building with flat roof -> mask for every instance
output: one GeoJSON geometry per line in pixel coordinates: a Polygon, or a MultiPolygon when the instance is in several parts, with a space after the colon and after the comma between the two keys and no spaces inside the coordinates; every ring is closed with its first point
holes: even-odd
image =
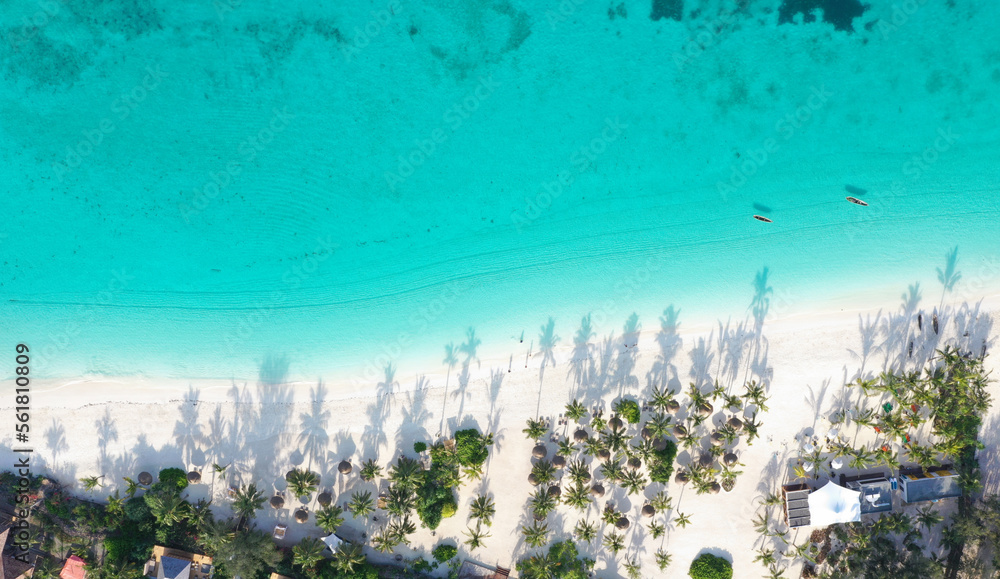
{"type": "Polygon", "coordinates": [[[145,567],[144,574],[151,579],[210,579],[214,572],[212,558],[207,556],[159,546],[154,546],[151,557],[145,567]]]}
{"type": "Polygon", "coordinates": [[[900,469],[899,485],[903,501],[907,503],[913,503],[931,501],[961,496],[962,491],[958,484],[959,473],[951,470],[951,464],[939,467],[931,467],[926,474],[921,468],[911,469],[900,469]]]}

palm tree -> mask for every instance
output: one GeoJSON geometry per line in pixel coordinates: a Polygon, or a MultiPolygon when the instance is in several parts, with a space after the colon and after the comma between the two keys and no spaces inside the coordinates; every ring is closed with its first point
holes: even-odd
{"type": "Polygon", "coordinates": [[[554,510],[558,503],[558,499],[553,495],[549,493],[547,488],[538,488],[532,495],[529,501],[532,510],[536,517],[544,517],[554,510]]]}
{"type": "Polygon", "coordinates": [[[490,537],[490,533],[486,530],[482,529],[478,522],[475,528],[469,527],[464,533],[467,538],[464,542],[469,548],[470,552],[474,551],[483,545],[483,539],[490,537]]]}
{"type": "Polygon", "coordinates": [[[581,482],[577,482],[567,490],[562,499],[564,503],[582,512],[586,510],[589,505],[593,502],[588,487],[581,482]]]}
{"type": "Polygon", "coordinates": [[[85,491],[91,491],[100,486],[104,486],[99,482],[102,477],[96,476],[92,476],[90,477],[80,478],[79,480],[83,485],[85,491]]]}
{"type": "Polygon", "coordinates": [[[150,508],[151,512],[160,524],[166,526],[171,526],[187,518],[188,512],[190,505],[176,493],[154,493],[147,496],[146,501],[150,508]]]}
{"type": "Polygon", "coordinates": [[[769,574],[766,579],[784,579],[784,570],[779,568],[777,562],[768,565],[768,572],[769,574]]]}
{"type": "Polygon", "coordinates": [[[645,488],[647,481],[643,474],[639,471],[629,469],[623,473],[621,485],[627,491],[630,496],[642,492],[645,488]]]}
{"type": "Polygon", "coordinates": [[[654,388],[649,404],[660,412],[665,412],[672,398],[672,392],[665,386],[663,387],[658,387],[654,388]]]}
{"type": "Polygon", "coordinates": [[[603,440],[595,436],[587,439],[584,443],[584,453],[589,456],[595,456],[602,450],[606,448],[603,440]]]}
{"type": "Polygon", "coordinates": [[[691,523],[690,516],[679,511],[676,514],[674,522],[681,528],[686,528],[687,525],[691,523]]]}
{"type": "Polygon", "coordinates": [[[624,539],[623,535],[614,531],[612,531],[605,534],[603,545],[616,556],[624,547],[624,539]]]}
{"type": "Polygon", "coordinates": [[[671,564],[672,560],[672,556],[661,548],[656,551],[655,556],[656,563],[658,567],[661,572],[665,570],[671,564]]]}
{"type": "Polygon", "coordinates": [[[470,519],[476,519],[481,523],[487,526],[491,526],[493,518],[495,514],[495,505],[493,499],[486,495],[480,495],[473,500],[470,506],[470,519]]]}
{"type": "Polygon", "coordinates": [[[574,460],[569,462],[566,471],[569,479],[576,483],[585,483],[591,481],[591,476],[587,465],[581,460],[574,460]]]}
{"type": "Polygon", "coordinates": [[[357,543],[350,543],[342,542],[338,547],[333,559],[333,564],[335,568],[343,574],[350,574],[354,572],[355,568],[361,566],[366,562],[366,558],[362,550],[362,545],[357,543]]]}
{"type": "Polygon", "coordinates": [[[537,484],[542,485],[547,483],[553,480],[555,473],[555,467],[549,462],[543,459],[535,463],[532,468],[531,473],[535,478],[537,484]]]}
{"type": "Polygon", "coordinates": [[[918,511],[918,514],[916,518],[918,523],[928,530],[933,526],[943,521],[943,517],[935,511],[932,505],[929,505],[918,511]]]}
{"type": "Polygon", "coordinates": [[[333,533],[344,522],[343,509],[339,506],[331,505],[320,509],[316,513],[316,525],[327,533],[333,533]]]}
{"type": "Polygon", "coordinates": [[[351,512],[354,518],[362,517],[363,518],[372,513],[374,509],[374,502],[370,491],[355,491],[352,495],[347,507],[351,512]]]}
{"type": "Polygon", "coordinates": [[[411,489],[396,484],[389,487],[386,499],[386,510],[393,515],[400,517],[407,515],[414,506],[415,496],[411,489]]]}
{"type": "Polygon", "coordinates": [[[405,517],[395,519],[388,525],[387,532],[400,541],[408,546],[409,544],[409,540],[408,536],[416,531],[416,525],[410,520],[408,516],[403,516],[405,517]]]}
{"type": "Polygon", "coordinates": [[[372,536],[371,542],[372,546],[377,552],[384,553],[389,553],[402,542],[383,529],[382,531],[372,536]]]}
{"type": "Polygon", "coordinates": [[[766,567],[776,562],[775,551],[772,549],[761,548],[758,552],[754,559],[754,563],[759,562],[766,567]]]}
{"type": "Polygon", "coordinates": [[[527,427],[521,431],[525,434],[527,439],[532,440],[537,440],[542,438],[547,431],[547,427],[544,421],[537,419],[529,419],[527,421],[527,427]]]}
{"type": "Polygon", "coordinates": [[[309,570],[314,569],[317,563],[323,559],[323,553],[325,546],[322,542],[315,538],[311,537],[306,537],[292,548],[293,560],[293,564],[309,570]]]}
{"type": "Polygon", "coordinates": [[[126,499],[119,496],[119,491],[116,489],[113,495],[108,496],[108,503],[106,509],[109,514],[119,516],[124,514],[124,506],[126,499]]]}
{"type": "Polygon", "coordinates": [[[262,492],[258,490],[255,484],[252,483],[248,485],[244,484],[235,492],[232,507],[233,512],[242,520],[253,519],[257,510],[261,509],[267,499],[262,492]]]}
{"type": "Polygon", "coordinates": [[[302,498],[311,494],[317,489],[321,478],[315,473],[305,470],[296,468],[289,473],[286,477],[289,490],[298,498],[302,498]]]}
{"type": "Polygon", "coordinates": [[[655,521],[651,521],[648,526],[651,536],[655,539],[660,537],[665,533],[666,529],[664,525],[655,521]]]}
{"type": "Polygon", "coordinates": [[[604,443],[607,448],[614,452],[620,451],[625,447],[629,440],[623,429],[614,429],[602,433],[602,438],[604,443]]]}
{"type": "Polygon", "coordinates": [[[132,479],[128,477],[123,477],[123,479],[126,483],[126,495],[130,498],[134,497],[136,492],[140,487],[138,483],[132,479]]]}
{"type": "Polygon", "coordinates": [[[188,520],[199,532],[215,519],[210,508],[211,500],[199,499],[196,504],[191,507],[188,511],[188,520]]]}
{"type": "Polygon", "coordinates": [[[425,473],[423,467],[418,461],[404,456],[400,456],[395,465],[390,468],[389,479],[394,485],[413,490],[415,490],[423,484],[425,473]]]}
{"type": "Polygon", "coordinates": [[[746,441],[748,446],[752,446],[752,443],[755,438],[759,438],[758,430],[763,425],[762,422],[757,422],[756,419],[757,413],[753,413],[749,419],[745,421],[743,430],[746,435],[746,441]]]}
{"type": "Polygon", "coordinates": [[[605,478],[612,483],[616,483],[621,480],[624,474],[624,470],[617,460],[611,460],[601,466],[602,473],[605,478]]]}
{"type": "Polygon", "coordinates": [[[586,543],[593,541],[596,537],[598,529],[597,525],[581,519],[576,525],[573,532],[577,539],[586,543]]]}
{"type": "Polygon", "coordinates": [[[534,548],[540,547],[546,543],[548,538],[548,525],[536,521],[530,526],[522,526],[521,529],[525,539],[525,543],[534,548]]]}
{"type": "Polygon", "coordinates": [[[646,427],[650,432],[653,437],[659,437],[668,435],[670,432],[670,425],[672,421],[671,417],[662,413],[655,413],[646,424],[646,427]]]}
{"type": "Polygon", "coordinates": [[[362,464],[360,471],[360,476],[362,480],[368,482],[381,475],[383,469],[378,465],[374,459],[366,459],[362,464]]]}
{"type": "Polygon", "coordinates": [[[659,491],[655,496],[650,499],[650,505],[659,512],[664,512],[672,508],[672,497],[669,497],[665,491],[659,491]]]}
{"type": "Polygon", "coordinates": [[[873,464],[874,457],[866,447],[855,449],[851,455],[851,459],[849,463],[850,468],[855,469],[862,470],[873,464]]]}
{"type": "Polygon", "coordinates": [[[574,400],[573,402],[566,405],[566,417],[573,420],[575,423],[579,423],[586,414],[586,408],[578,400],[574,400]]]}
{"type": "Polygon", "coordinates": [[[568,458],[572,456],[576,450],[576,446],[572,440],[567,437],[563,437],[558,443],[558,447],[557,454],[561,455],[568,458]]]}
{"type": "Polygon", "coordinates": [[[641,566],[637,559],[632,559],[630,560],[626,560],[624,564],[627,576],[631,579],[642,579],[641,566]]]}
{"type": "Polygon", "coordinates": [[[599,433],[605,429],[607,425],[607,421],[603,417],[599,416],[594,416],[591,421],[591,427],[595,433],[599,433]]]}

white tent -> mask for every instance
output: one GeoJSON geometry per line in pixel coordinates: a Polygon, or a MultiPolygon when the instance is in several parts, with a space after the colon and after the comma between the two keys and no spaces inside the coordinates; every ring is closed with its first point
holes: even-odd
{"type": "Polygon", "coordinates": [[[328,536],[323,538],[322,541],[329,547],[332,552],[336,553],[338,546],[345,541],[334,534],[328,536]]]}
{"type": "Polygon", "coordinates": [[[815,526],[827,526],[831,524],[860,521],[860,500],[861,492],[848,489],[831,482],[829,482],[820,489],[809,494],[808,500],[810,515],[810,525],[815,526]]]}

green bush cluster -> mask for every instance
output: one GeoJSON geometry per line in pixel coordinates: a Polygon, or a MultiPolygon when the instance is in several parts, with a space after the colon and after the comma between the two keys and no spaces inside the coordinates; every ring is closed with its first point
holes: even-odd
{"type": "Polygon", "coordinates": [[[671,440],[666,440],[666,447],[662,450],[654,450],[648,465],[651,482],[669,483],[672,474],[673,464],[677,451],[677,445],[671,440]]]}
{"type": "Polygon", "coordinates": [[[456,546],[442,543],[440,544],[432,550],[432,555],[437,562],[444,563],[458,555],[458,551],[456,546]]]}
{"type": "Polygon", "coordinates": [[[426,443],[422,441],[414,442],[413,448],[415,453],[419,454],[425,451],[427,447],[426,443]]]}
{"type": "Polygon", "coordinates": [[[638,404],[635,400],[627,399],[623,399],[614,404],[613,408],[616,413],[626,420],[630,424],[636,424],[640,422],[641,418],[641,412],[638,404]]]}
{"type": "Polygon", "coordinates": [[[579,554],[576,544],[571,541],[561,541],[551,545],[547,554],[536,554],[518,561],[516,567],[522,579],[586,579],[593,568],[595,561],[587,558],[578,558],[579,554]]]}
{"type": "Polygon", "coordinates": [[[731,563],[725,559],[708,553],[704,553],[695,559],[692,563],[689,570],[689,576],[693,579],[732,579],[733,575],[733,571],[731,563]]]}
{"type": "Polygon", "coordinates": [[[484,436],[476,429],[467,429],[456,432],[454,438],[455,438],[457,461],[459,465],[466,467],[478,466],[484,464],[488,457],[488,445],[492,444],[492,437],[484,436]]]}
{"type": "Polygon", "coordinates": [[[153,485],[153,488],[163,488],[169,490],[173,490],[180,491],[185,489],[188,485],[187,474],[182,470],[178,468],[168,468],[160,471],[158,478],[158,482],[153,485]]]}

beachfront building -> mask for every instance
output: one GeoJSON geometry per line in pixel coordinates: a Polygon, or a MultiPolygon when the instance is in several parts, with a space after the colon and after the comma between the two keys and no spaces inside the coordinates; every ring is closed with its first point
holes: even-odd
{"type": "Polygon", "coordinates": [[[0,533],[0,550],[2,550],[2,556],[0,556],[0,579],[25,579],[31,576],[33,571],[33,565],[13,556],[20,553],[14,545],[8,545],[8,541],[12,538],[11,528],[12,530],[11,519],[0,524],[0,526],[3,530],[0,533]]]}
{"type": "Polygon", "coordinates": [[[887,512],[893,510],[893,490],[891,482],[884,471],[876,471],[863,473],[853,476],[840,475],[840,486],[860,492],[860,511],[861,515],[887,512]]]}
{"type": "Polygon", "coordinates": [[[898,478],[902,499],[906,503],[914,503],[932,501],[936,502],[941,499],[961,496],[961,489],[958,483],[958,473],[952,470],[950,465],[939,467],[933,467],[925,474],[922,468],[908,469],[902,469],[898,478]]]}
{"type": "Polygon", "coordinates": [[[159,546],[154,546],[152,554],[145,567],[144,574],[151,579],[210,579],[214,571],[211,557],[159,546]]]}
{"type": "Polygon", "coordinates": [[[60,579],[86,579],[86,571],[85,567],[86,563],[83,559],[76,555],[72,555],[65,561],[64,565],[59,574],[60,579]]]}

